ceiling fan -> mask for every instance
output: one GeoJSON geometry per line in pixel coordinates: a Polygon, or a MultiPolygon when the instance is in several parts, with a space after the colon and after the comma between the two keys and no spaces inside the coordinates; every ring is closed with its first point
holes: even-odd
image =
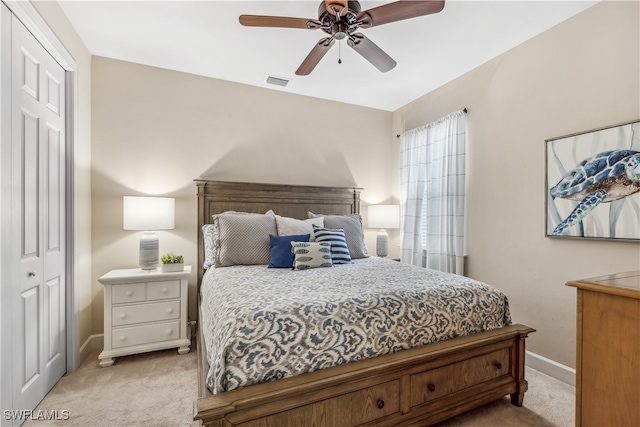
{"type": "Polygon", "coordinates": [[[318,7],[318,19],[311,19],[290,17],[251,15],[241,15],[239,19],[240,23],[245,26],[311,29],[320,29],[329,35],[318,42],[304,60],[295,73],[297,75],[307,75],[311,72],[337,40],[347,39],[347,44],[383,73],[396,67],[396,62],[373,42],[357,30],[440,12],[444,8],[445,0],[412,0],[398,1],[362,11],[359,1],[349,0],[324,0],[318,7]]]}

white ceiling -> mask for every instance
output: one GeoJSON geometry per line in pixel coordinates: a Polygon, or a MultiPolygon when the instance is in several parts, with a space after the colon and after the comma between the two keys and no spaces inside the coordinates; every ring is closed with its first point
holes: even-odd
{"type": "MultiPolygon", "coordinates": [[[[60,5],[91,54],[236,82],[391,111],[404,105],[595,4],[599,0],[547,1],[538,0],[518,1],[448,0],[440,13],[360,30],[398,62],[398,66],[386,73],[381,73],[343,42],[340,49],[338,41],[309,76],[295,76],[295,71],[314,45],[325,33],[320,30],[245,27],[239,24],[238,16],[244,14],[286,16],[316,19],[320,0],[278,1],[177,1],[154,0],[133,1],[59,0],[60,5]],[[292,79],[285,89],[265,83],[268,75],[292,79]],[[341,50],[342,64],[337,63],[341,50]]],[[[363,10],[390,2],[369,1],[361,0],[363,10]]]]}

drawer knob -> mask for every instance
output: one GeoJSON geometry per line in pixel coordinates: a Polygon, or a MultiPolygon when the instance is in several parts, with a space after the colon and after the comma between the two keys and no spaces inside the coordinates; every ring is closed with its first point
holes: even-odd
{"type": "Polygon", "coordinates": [[[434,392],[436,390],[436,386],[434,384],[430,383],[427,386],[427,387],[430,392],[434,392]]]}
{"type": "Polygon", "coordinates": [[[121,313],[119,317],[121,318],[119,319],[124,319],[128,316],[124,313],[121,313]]]}
{"type": "Polygon", "coordinates": [[[126,340],[126,336],[120,336],[119,339],[122,343],[124,341],[126,340]]]}
{"type": "Polygon", "coordinates": [[[377,407],[380,409],[382,409],[384,406],[384,401],[382,399],[378,399],[376,403],[377,407]]]}
{"type": "Polygon", "coordinates": [[[496,369],[498,370],[502,369],[502,364],[500,362],[496,361],[493,364],[496,369]]]}
{"type": "Polygon", "coordinates": [[[169,314],[173,313],[173,309],[172,308],[168,308],[166,311],[168,315],[169,314]]]}
{"type": "Polygon", "coordinates": [[[167,293],[168,289],[165,287],[164,286],[161,290],[162,293],[167,293]]]}
{"type": "Polygon", "coordinates": [[[166,333],[168,334],[166,335],[170,335],[174,332],[173,331],[172,329],[167,329],[166,333]]]}
{"type": "Polygon", "coordinates": [[[133,292],[131,290],[127,290],[125,294],[127,296],[132,296],[133,292]]]}
{"type": "Polygon", "coordinates": [[[36,272],[34,271],[32,271],[28,273],[28,277],[36,277],[36,272]]]}

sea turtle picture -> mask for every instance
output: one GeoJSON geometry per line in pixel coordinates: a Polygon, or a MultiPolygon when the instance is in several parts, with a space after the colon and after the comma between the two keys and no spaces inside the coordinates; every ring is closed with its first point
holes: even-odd
{"type": "Polygon", "coordinates": [[[554,228],[553,235],[562,235],[570,227],[578,223],[600,204],[618,200],[640,191],[640,152],[627,149],[620,149],[601,152],[580,162],[575,168],[565,173],[556,185],[549,189],[552,199],[559,198],[572,200],[580,202],[567,217],[554,228]]]}

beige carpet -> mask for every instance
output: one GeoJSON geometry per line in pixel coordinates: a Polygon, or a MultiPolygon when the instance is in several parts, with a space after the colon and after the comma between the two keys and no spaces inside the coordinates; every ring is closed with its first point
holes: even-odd
{"type": "MultiPolygon", "coordinates": [[[[102,368],[98,365],[97,353],[90,355],[77,372],[64,376],[40,404],[35,411],[68,411],[69,420],[50,421],[28,420],[24,426],[197,426],[192,420],[193,404],[197,396],[197,371],[196,352],[192,349],[187,355],[179,355],[175,349],[118,358],[112,367],[102,368]]],[[[439,424],[438,427],[495,426],[557,426],[568,427],[574,425],[574,388],[537,371],[527,368],[526,375],[530,389],[525,395],[524,406],[520,408],[512,406],[508,397],[439,424]]]]}

